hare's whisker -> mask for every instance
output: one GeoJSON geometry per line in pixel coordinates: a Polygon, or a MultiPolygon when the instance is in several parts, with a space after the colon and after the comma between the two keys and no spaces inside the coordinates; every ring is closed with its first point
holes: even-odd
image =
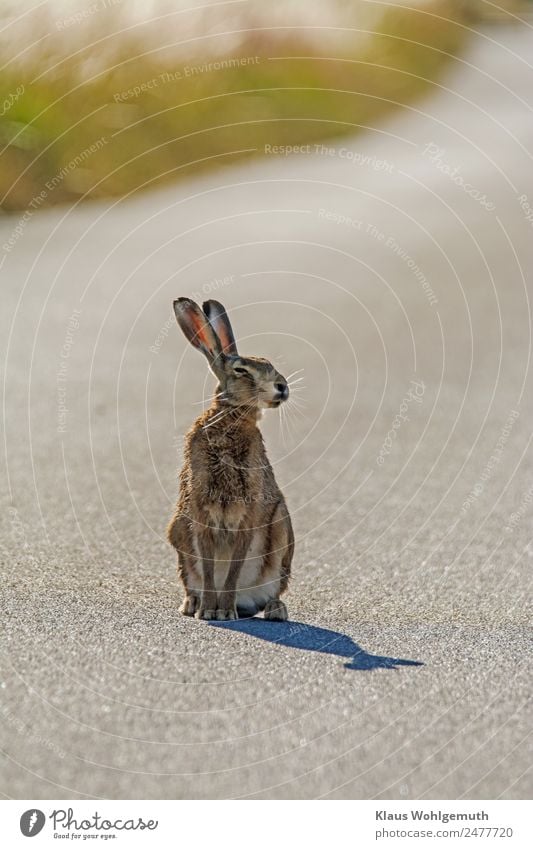
{"type": "Polygon", "coordinates": [[[234,424],[230,426],[229,430],[233,429],[241,422],[243,418],[251,412],[255,408],[255,404],[252,403],[243,405],[243,410],[236,420],[234,424]]]}
{"type": "Polygon", "coordinates": [[[289,407],[287,407],[285,412],[285,416],[290,439],[294,441],[294,429],[292,421],[290,416],[289,407]]]}
{"type": "Polygon", "coordinates": [[[202,426],[203,431],[204,430],[209,428],[210,427],[214,426],[214,425],[219,423],[222,419],[218,418],[219,419],[209,421],[208,423],[202,426]]]}
{"type": "Polygon", "coordinates": [[[289,398],[287,403],[288,407],[292,408],[296,410],[300,410],[308,406],[304,401],[302,396],[299,397],[292,394],[289,398]]]}
{"type": "Polygon", "coordinates": [[[207,424],[203,425],[203,430],[213,425],[218,423],[227,416],[231,413],[233,408],[230,407],[229,409],[225,409],[225,408],[214,415],[207,424]]]}
{"type": "Polygon", "coordinates": [[[302,409],[295,405],[293,405],[292,409],[296,415],[303,419],[308,419],[309,417],[308,416],[302,409]]]}
{"type": "Polygon", "coordinates": [[[287,382],[293,377],[298,374],[304,371],[304,367],[293,372],[289,375],[286,378],[287,382]]]}
{"type": "Polygon", "coordinates": [[[217,417],[223,415],[223,414],[231,412],[234,408],[230,406],[226,407],[222,407],[215,415],[215,417],[217,417]]]}
{"type": "Polygon", "coordinates": [[[207,403],[212,402],[217,399],[217,398],[221,400],[225,400],[225,397],[221,395],[213,395],[213,396],[203,399],[199,401],[196,401],[190,402],[194,405],[206,404],[207,403]]]}
{"type": "Polygon", "coordinates": [[[288,412],[287,407],[283,407],[283,417],[286,435],[286,436],[290,442],[292,435],[291,430],[289,425],[288,412]]]}
{"type": "Polygon", "coordinates": [[[284,447],[286,447],[286,442],[283,427],[283,417],[282,412],[283,408],[279,406],[278,411],[279,415],[279,419],[280,433],[284,447]]]}
{"type": "Polygon", "coordinates": [[[295,440],[295,425],[291,417],[291,407],[290,403],[286,405],[285,414],[285,418],[290,439],[293,443],[295,440]]]}

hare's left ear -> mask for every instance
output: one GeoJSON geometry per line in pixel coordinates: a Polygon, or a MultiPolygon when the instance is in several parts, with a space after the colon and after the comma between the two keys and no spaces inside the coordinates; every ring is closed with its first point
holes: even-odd
{"type": "Polygon", "coordinates": [[[219,302],[215,300],[207,300],[202,306],[204,312],[210,324],[221,343],[223,353],[227,355],[237,355],[237,347],[231,324],[224,306],[219,302]]]}
{"type": "Polygon", "coordinates": [[[189,342],[206,356],[211,367],[222,352],[222,347],[217,335],[205,314],[195,302],[188,298],[182,297],[173,302],[174,310],[178,323],[189,342]]]}

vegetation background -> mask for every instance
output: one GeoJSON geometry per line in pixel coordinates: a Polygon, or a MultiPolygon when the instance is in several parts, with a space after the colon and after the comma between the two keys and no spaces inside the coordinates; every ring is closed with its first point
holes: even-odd
{"type": "Polygon", "coordinates": [[[120,196],[264,152],[265,144],[289,145],[313,142],[353,132],[376,121],[377,116],[417,98],[436,82],[448,57],[460,51],[472,21],[481,15],[519,15],[524,4],[510,0],[496,4],[478,0],[417,0],[384,3],[371,0],[330,0],[326,3],[232,0],[210,4],[198,0],[146,3],[124,0],[86,0],[78,2],[53,1],[29,4],[22,12],[17,3],[2,4],[0,30],[0,209],[5,212],[32,210],[80,199],[120,196]]]}

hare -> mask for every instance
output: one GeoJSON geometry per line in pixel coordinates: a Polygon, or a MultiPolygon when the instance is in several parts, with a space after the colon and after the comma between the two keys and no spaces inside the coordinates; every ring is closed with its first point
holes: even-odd
{"type": "Polygon", "coordinates": [[[205,302],[202,309],[189,298],[180,298],[173,303],[177,321],[189,342],[204,354],[218,382],[213,403],[195,422],[186,436],[178,504],[167,531],[168,540],[178,553],[178,572],[186,591],[180,613],[206,620],[231,620],[263,611],[266,619],[287,620],[287,608],[280,598],[287,588],[294,548],[294,536],[286,502],[276,482],[257,423],[264,408],[278,408],[290,396],[287,381],[267,359],[240,356],[225,308],[215,300],[205,302]]]}

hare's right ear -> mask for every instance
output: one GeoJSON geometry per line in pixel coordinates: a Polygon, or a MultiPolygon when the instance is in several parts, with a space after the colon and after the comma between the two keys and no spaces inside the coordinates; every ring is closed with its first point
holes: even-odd
{"type": "Polygon", "coordinates": [[[172,302],[177,321],[187,339],[196,348],[203,352],[211,364],[222,353],[222,348],[218,338],[205,314],[195,302],[188,298],[182,297],[172,302]]]}
{"type": "Polygon", "coordinates": [[[220,302],[211,299],[203,303],[203,310],[221,343],[221,348],[224,354],[229,355],[238,355],[237,347],[230,321],[224,306],[220,302]]]}

